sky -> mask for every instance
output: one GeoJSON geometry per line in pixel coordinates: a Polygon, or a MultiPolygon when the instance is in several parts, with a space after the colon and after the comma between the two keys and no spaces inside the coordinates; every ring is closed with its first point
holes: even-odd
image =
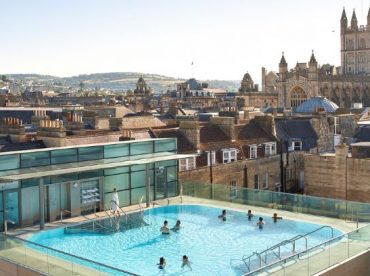
{"type": "Polygon", "coordinates": [[[359,25],[366,25],[366,18],[370,2],[362,0],[176,0],[67,0],[60,1],[48,0],[1,0],[0,26],[2,26],[2,41],[0,45],[0,74],[21,73],[35,73],[59,76],[109,72],[138,72],[160,74],[174,77],[187,78],[193,77],[200,79],[241,80],[246,71],[250,73],[255,82],[261,82],[261,67],[276,71],[283,50],[290,69],[298,62],[308,62],[313,49],[319,64],[329,63],[340,66],[340,17],[344,6],[349,20],[355,7],[359,25]]]}

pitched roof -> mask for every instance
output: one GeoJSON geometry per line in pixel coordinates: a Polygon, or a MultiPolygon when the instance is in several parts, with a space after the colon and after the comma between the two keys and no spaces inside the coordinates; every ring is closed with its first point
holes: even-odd
{"type": "Polygon", "coordinates": [[[356,142],[370,142],[370,126],[366,125],[362,126],[361,126],[357,129],[356,133],[353,138],[355,138],[356,142]]]}
{"type": "Polygon", "coordinates": [[[302,141],[302,148],[305,152],[312,148],[316,147],[317,143],[318,136],[311,124],[309,120],[279,120],[275,121],[276,127],[277,136],[284,141],[288,142],[297,141],[302,141]]]}
{"type": "Polygon", "coordinates": [[[240,145],[245,146],[243,145],[259,144],[267,142],[275,141],[276,139],[273,135],[266,132],[254,122],[250,121],[245,124],[241,125],[236,125],[235,128],[236,139],[240,145]]]}
{"type": "Polygon", "coordinates": [[[180,130],[179,128],[174,128],[172,129],[160,129],[152,130],[156,138],[177,138],[177,142],[178,150],[179,153],[185,153],[194,152],[197,150],[180,130]]]}

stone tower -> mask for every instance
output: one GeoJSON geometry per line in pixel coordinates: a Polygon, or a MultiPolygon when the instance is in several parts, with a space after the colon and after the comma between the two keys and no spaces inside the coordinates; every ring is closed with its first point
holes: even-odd
{"type": "Polygon", "coordinates": [[[288,70],[288,65],[286,61],[284,56],[284,52],[283,51],[282,56],[279,65],[279,78],[281,93],[279,93],[279,106],[287,106],[288,104],[288,97],[287,92],[286,85],[288,70]]]}
{"type": "Polygon", "coordinates": [[[152,92],[150,88],[151,87],[148,87],[145,81],[142,76],[138,79],[136,86],[136,89],[134,90],[134,94],[142,96],[151,94],[152,92]]]}
{"type": "Polygon", "coordinates": [[[366,75],[370,74],[370,8],[367,18],[367,26],[361,25],[359,27],[355,9],[353,11],[351,19],[350,26],[348,26],[348,21],[345,10],[344,8],[343,10],[340,22],[341,36],[341,60],[342,74],[347,75],[353,75],[355,74],[366,75]]]}
{"type": "Polygon", "coordinates": [[[319,95],[318,86],[318,64],[315,57],[313,49],[312,52],[308,65],[308,74],[309,90],[311,95],[309,96],[317,96],[319,95]]]}

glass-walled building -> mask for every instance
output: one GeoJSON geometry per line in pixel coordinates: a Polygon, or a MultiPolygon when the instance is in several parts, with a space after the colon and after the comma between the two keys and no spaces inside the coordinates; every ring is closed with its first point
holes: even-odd
{"type": "Polygon", "coordinates": [[[121,207],[138,204],[142,198],[148,205],[150,201],[175,196],[179,194],[177,170],[178,159],[189,157],[190,156],[177,154],[177,140],[170,138],[120,142],[80,146],[42,149],[17,152],[0,153],[0,229],[2,229],[5,221],[13,222],[9,226],[27,226],[39,223],[42,229],[44,222],[59,220],[61,216],[77,216],[111,209],[112,189],[117,188],[121,207]]]}

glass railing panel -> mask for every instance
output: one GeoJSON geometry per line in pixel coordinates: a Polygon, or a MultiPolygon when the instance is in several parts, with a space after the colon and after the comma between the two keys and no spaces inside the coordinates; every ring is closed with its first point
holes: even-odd
{"type": "Polygon", "coordinates": [[[309,274],[307,275],[312,275],[321,271],[328,267],[330,262],[330,254],[329,250],[326,250],[326,248],[327,244],[322,244],[324,245],[314,247],[314,248],[310,249],[303,254],[302,257],[303,258],[307,256],[308,260],[308,264],[309,274]]]}
{"type": "Polygon", "coordinates": [[[366,227],[361,228],[348,234],[348,253],[349,257],[351,257],[360,253],[369,248],[370,248],[370,226],[366,226],[366,227]]]}
{"type": "Polygon", "coordinates": [[[330,252],[330,260],[329,265],[332,266],[341,262],[345,260],[349,257],[348,254],[348,240],[347,235],[345,235],[340,237],[332,239],[330,243],[327,248],[330,252]]]}
{"type": "Polygon", "coordinates": [[[48,273],[51,275],[59,276],[68,275],[73,275],[73,263],[70,256],[60,254],[60,259],[56,254],[56,253],[49,249],[45,249],[48,255],[48,273]]]}
{"type": "MultiPolygon", "coordinates": [[[[25,259],[25,265],[41,272],[48,273],[48,255],[46,251],[41,247],[34,244],[30,246],[28,246],[24,243],[23,242],[23,247],[25,251],[26,258],[25,259]]],[[[18,252],[13,252],[17,255],[18,252]]],[[[20,260],[15,262],[20,263],[20,260]]],[[[22,254],[22,252],[19,252],[19,254],[22,254]]]]}
{"type": "Polygon", "coordinates": [[[272,208],[315,215],[342,219],[363,222],[370,222],[370,204],[325,198],[294,194],[292,194],[240,187],[236,188],[236,194],[229,185],[217,184],[206,184],[202,183],[182,182],[182,194],[184,195],[208,199],[214,199],[220,201],[225,201],[254,206],[272,208]]]}

